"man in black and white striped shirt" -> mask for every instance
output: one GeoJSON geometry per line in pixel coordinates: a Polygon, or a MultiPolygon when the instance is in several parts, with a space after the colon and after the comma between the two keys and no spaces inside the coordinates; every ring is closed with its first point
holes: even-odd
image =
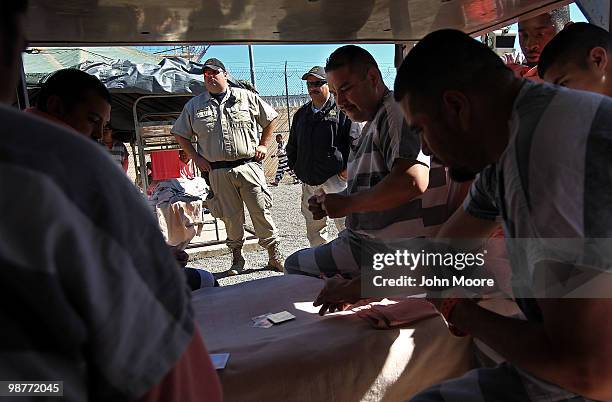
{"type": "Polygon", "coordinates": [[[417,133],[410,130],[403,118],[401,110],[383,81],[377,64],[372,55],[362,48],[349,44],[334,51],[327,62],[326,71],[331,90],[340,109],[354,122],[366,122],[360,137],[352,147],[348,161],[348,186],[346,192],[320,195],[310,199],[310,208],[317,219],[327,216],[334,218],[346,216],[346,229],[333,241],[324,245],[296,252],[286,260],[285,269],[288,273],[299,273],[315,275],[322,273],[331,276],[339,272],[347,276],[357,275],[361,268],[359,261],[366,244],[383,242],[404,238],[413,238],[433,235],[438,227],[446,220],[448,188],[445,169],[440,166],[430,168],[430,159],[420,151],[420,140],[417,133]]]}
{"type": "Polygon", "coordinates": [[[513,293],[526,319],[507,317],[490,312],[469,299],[434,300],[451,326],[482,341],[507,361],[494,368],[473,370],[461,378],[437,385],[415,397],[413,401],[564,401],[612,400],[612,328],[608,318],[612,313],[612,167],[612,99],[600,95],[535,83],[515,77],[485,45],[458,31],[442,30],[428,35],[412,49],[400,68],[395,85],[397,98],[412,126],[422,132],[425,148],[464,176],[479,173],[464,204],[441,229],[439,235],[458,245],[453,239],[468,238],[482,242],[497,226],[497,217],[502,218],[512,270],[513,293]]]}

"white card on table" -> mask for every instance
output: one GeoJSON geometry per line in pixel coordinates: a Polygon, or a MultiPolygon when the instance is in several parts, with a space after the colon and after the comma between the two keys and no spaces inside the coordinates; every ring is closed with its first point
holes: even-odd
{"type": "Polygon", "coordinates": [[[210,354],[210,357],[214,367],[217,370],[223,369],[225,368],[229,358],[230,354],[228,353],[222,353],[218,354],[210,354]]]}
{"type": "Polygon", "coordinates": [[[271,314],[267,316],[267,319],[274,324],[279,324],[283,322],[291,320],[296,318],[294,315],[286,311],[282,311],[282,312],[271,314]]]}

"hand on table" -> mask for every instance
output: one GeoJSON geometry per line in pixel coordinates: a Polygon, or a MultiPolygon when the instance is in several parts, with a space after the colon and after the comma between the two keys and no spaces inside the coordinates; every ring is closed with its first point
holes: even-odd
{"type": "Polygon", "coordinates": [[[452,288],[439,292],[428,292],[427,297],[427,301],[429,301],[444,318],[451,332],[452,333],[457,336],[464,336],[467,334],[457,327],[455,322],[452,316],[457,306],[467,303],[476,303],[476,299],[470,299],[469,296],[463,288],[452,288]]]}
{"type": "Polygon", "coordinates": [[[360,277],[350,279],[346,279],[339,275],[325,279],[325,285],[313,303],[315,307],[321,306],[318,314],[322,315],[344,310],[349,306],[357,302],[361,299],[361,282],[360,277]]]}

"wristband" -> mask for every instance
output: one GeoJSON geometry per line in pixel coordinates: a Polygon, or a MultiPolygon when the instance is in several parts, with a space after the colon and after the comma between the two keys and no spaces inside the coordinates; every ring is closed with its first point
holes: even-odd
{"type": "Polygon", "coordinates": [[[468,334],[460,330],[454,325],[450,322],[449,318],[453,311],[456,306],[462,299],[458,298],[444,298],[439,306],[438,310],[445,320],[448,326],[450,332],[454,335],[458,337],[463,337],[468,334]]]}

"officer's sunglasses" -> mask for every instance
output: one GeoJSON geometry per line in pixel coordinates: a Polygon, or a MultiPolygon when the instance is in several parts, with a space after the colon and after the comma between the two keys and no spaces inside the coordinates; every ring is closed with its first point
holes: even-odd
{"type": "Polygon", "coordinates": [[[203,75],[206,76],[215,76],[221,72],[222,71],[211,69],[206,69],[203,71],[203,75]]]}
{"type": "Polygon", "coordinates": [[[324,80],[320,80],[318,81],[307,81],[306,83],[308,87],[313,87],[318,88],[328,83],[324,80]]]}

